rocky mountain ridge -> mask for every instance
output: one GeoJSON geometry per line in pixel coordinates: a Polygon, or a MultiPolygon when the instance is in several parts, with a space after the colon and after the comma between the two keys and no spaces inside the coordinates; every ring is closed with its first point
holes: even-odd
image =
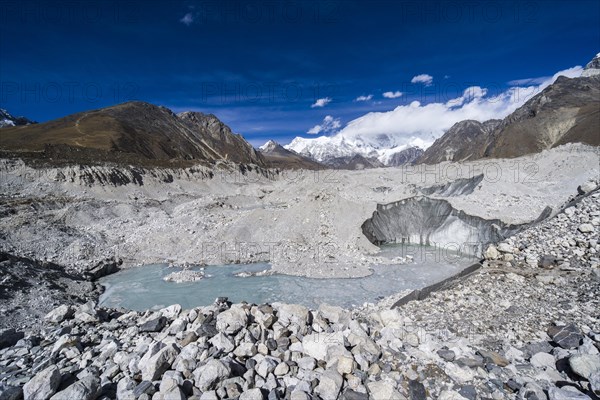
{"type": "Polygon", "coordinates": [[[241,136],[232,132],[230,128],[213,115],[194,112],[175,114],[169,109],[142,102],[129,102],[110,107],[74,114],[41,124],[11,127],[3,129],[0,148],[16,154],[54,154],[61,158],[84,163],[98,161],[124,162],[129,163],[170,162],[214,164],[219,161],[228,161],[240,164],[253,164],[265,167],[265,162],[260,154],[241,136]]]}
{"type": "Polygon", "coordinates": [[[285,169],[291,168],[296,169],[302,168],[311,170],[324,169],[325,166],[309,158],[296,153],[293,151],[286,149],[278,143],[272,140],[270,140],[263,145],[259,147],[259,151],[270,167],[285,169]]]}
{"type": "Polygon", "coordinates": [[[38,123],[27,118],[22,116],[16,117],[12,116],[8,111],[4,109],[0,109],[0,128],[18,126],[28,125],[38,123]]]}
{"type": "Polygon", "coordinates": [[[513,158],[528,154],[535,153],[567,143],[578,142],[600,147],[600,61],[600,57],[596,56],[585,68],[581,77],[575,78],[558,77],[555,82],[547,87],[501,121],[493,120],[483,122],[473,121],[461,121],[452,127],[430,147],[425,152],[418,163],[433,164],[443,161],[461,161],[485,158],[513,158]]]}

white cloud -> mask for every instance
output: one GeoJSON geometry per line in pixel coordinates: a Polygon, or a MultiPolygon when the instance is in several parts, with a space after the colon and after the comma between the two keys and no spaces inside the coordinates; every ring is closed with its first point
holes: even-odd
{"type": "Polygon", "coordinates": [[[311,108],[319,107],[323,107],[332,101],[332,99],[328,97],[324,97],[326,98],[321,98],[316,100],[314,104],[311,105],[311,108]]]}
{"type": "Polygon", "coordinates": [[[433,81],[433,77],[427,74],[422,74],[414,76],[411,80],[411,83],[422,83],[426,86],[431,86],[431,85],[433,81]]]}
{"type": "Polygon", "coordinates": [[[531,78],[520,79],[514,80],[509,81],[508,84],[512,86],[536,85],[540,85],[552,77],[546,76],[543,77],[531,78]]]}
{"type": "Polygon", "coordinates": [[[363,95],[362,95],[356,98],[355,101],[359,102],[364,101],[368,101],[372,99],[374,95],[370,94],[365,96],[363,95]]]}
{"type": "Polygon", "coordinates": [[[186,13],[183,18],[179,19],[181,20],[179,21],[188,26],[192,24],[194,21],[194,15],[191,13],[186,13]]]}
{"type": "Polygon", "coordinates": [[[400,97],[404,94],[402,92],[398,91],[393,92],[391,91],[390,91],[382,93],[383,97],[391,99],[400,97]]]}
{"type": "Polygon", "coordinates": [[[308,134],[312,134],[327,133],[335,132],[337,130],[341,127],[341,122],[339,118],[335,118],[330,115],[328,115],[324,118],[322,123],[313,127],[307,131],[308,134]]]}
{"type": "Polygon", "coordinates": [[[543,82],[538,86],[516,86],[494,95],[490,94],[486,88],[475,86],[467,88],[461,96],[444,102],[431,103],[423,105],[419,101],[414,101],[408,105],[399,106],[388,112],[371,112],[351,121],[335,135],[350,138],[360,137],[366,140],[379,138],[383,135],[392,138],[397,145],[421,142],[423,147],[427,147],[455,123],[467,119],[477,120],[482,122],[491,119],[502,119],[522,105],[533,96],[555,81],[558,76],[563,75],[570,78],[580,76],[582,72],[583,68],[579,66],[561,71],[543,82]]]}

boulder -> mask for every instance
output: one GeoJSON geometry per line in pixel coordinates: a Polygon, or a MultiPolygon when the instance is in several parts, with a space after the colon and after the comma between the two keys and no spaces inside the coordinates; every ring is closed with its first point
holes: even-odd
{"type": "Polygon", "coordinates": [[[569,357],[569,364],[572,370],[578,375],[588,380],[589,380],[592,374],[600,371],[600,354],[577,354],[569,357]]]}
{"type": "Polygon", "coordinates": [[[58,366],[53,365],[38,373],[23,386],[23,394],[24,400],[30,400],[49,399],[57,390],[61,381],[61,376],[58,366]]]}
{"type": "Polygon", "coordinates": [[[286,327],[293,324],[299,327],[303,331],[305,327],[312,322],[312,317],[308,308],[304,306],[300,305],[290,304],[274,303],[273,306],[277,312],[278,321],[282,326],[286,327]]]}
{"type": "Polygon", "coordinates": [[[137,382],[129,377],[124,377],[117,383],[116,398],[119,400],[131,399],[135,399],[133,391],[137,386],[137,382]]]}
{"type": "Polygon", "coordinates": [[[278,363],[277,359],[270,357],[264,357],[256,366],[256,370],[257,374],[266,379],[269,374],[274,371],[278,364],[278,363]]]}
{"type": "Polygon", "coordinates": [[[212,359],[210,361],[196,369],[193,373],[195,380],[195,385],[202,391],[211,390],[215,388],[216,384],[228,378],[231,373],[231,368],[220,360],[212,359]]]}
{"type": "Polygon", "coordinates": [[[136,385],[134,389],[133,390],[133,395],[135,399],[137,399],[144,395],[152,396],[156,391],[156,389],[152,382],[147,380],[144,380],[137,385],[136,385]]]}
{"type": "Polygon", "coordinates": [[[274,374],[277,376],[283,376],[289,373],[290,369],[288,364],[286,362],[282,362],[278,364],[274,371],[274,374]]]}
{"type": "Polygon", "coordinates": [[[239,400],[263,400],[263,396],[261,390],[258,388],[254,388],[243,392],[239,397],[239,400]]]}
{"type": "Polygon", "coordinates": [[[487,249],[485,250],[484,255],[485,259],[492,260],[494,260],[498,258],[499,257],[499,253],[497,249],[494,245],[489,245],[487,249]]]}
{"type": "Polygon", "coordinates": [[[297,360],[297,364],[299,368],[306,370],[313,370],[316,366],[316,361],[314,358],[310,357],[302,357],[301,359],[297,360]]]}
{"type": "Polygon", "coordinates": [[[537,384],[533,382],[527,382],[519,391],[517,399],[540,400],[547,400],[547,397],[542,388],[537,384]]]}
{"type": "Polygon", "coordinates": [[[61,305],[54,309],[45,315],[44,319],[49,322],[55,323],[59,323],[63,321],[71,318],[74,314],[74,308],[69,305],[61,305]]]}
{"type": "Polygon", "coordinates": [[[19,400],[23,399],[23,390],[21,387],[17,386],[7,386],[0,388],[0,400],[19,400]]]}
{"type": "Polygon", "coordinates": [[[343,383],[343,377],[336,371],[330,369],[325,371],[319,378],[319,383],[315,389],[322,399],[326,400],[333,399],[331,400],[337,399],[343,383]]]}
{"type": "Polygon", "coordinates": [[[420,382],[416,380],[410,380],[408,383],[409,394],[409,398],[412,400],[425,400],[427,399],[427,395],[426,390],[423,384],[420,382]]]}
{"type": "Polygon", "coordinates": [[[542,352],[538,352],[531,357],[530,362],[534,367],[541,368],[555,368],[555,359],[553,355],[546,353],[542,352]]]}
{"type": "Polygon", "coordinates": [[[318,307],[318,312],[326,319],[331,323],[337,324],[348,318],[348,312],[342,308],[337,306],[333,306],[323,303],[318,307]]]}
{"type": "Polygon", "coordinates": [[[594,232],[594,227],[592,224],[588,223],[583,223],[578,226],[578,230],[583,233],[589,233],[594,232]]]}
{"type": "Polygon", "coordinates": [[[406,397],[400,394],[392,383],[385,381],[373,381],[366,384],[368,391],[370,395],[370,399],[375,400],[388,400],[393,399],[397,400],[406,399],[406,397]]]}
{"type": "Polygon", "coordinates": [[[0,330],[0,350],[9,347],[14,346],[18,341],[24,337],[24,333],[11,328],[8,329],[4,329],[0,330]]]}
{"type": "Polygon", "coordinates": [[[160,314],[157,314],[144,322],[140,325],[139,330],[140,333],[145,332],[160,332],[165,327],[168,319],[160,314]]]}
{"type": "Polygon", "coordinates": [[[213,345],[216,349],[223,352],[228,353],[234,350],[235,346],[233,342],[227,336],[222,333],[219,333],[213,337],[208,342],[213,345]]]}
{"type": "Polygon", "coordinates": [[[218,331],[222,332],[229,335],[233,335],[240,331],[243,328],[245,328],[248,322],[248,317],[245,310],[240,307],[235,307],[224,311],[218,314],[217,319],[216,327],[218,331]]]}
{"type": "Polygon", "coordinates": [[[596,183],[592,181],[589,181],[577,187],[578,194],[582,195],[586,194],[595,190],[597,186],[596,183]]]}
{"type": "Polygon", "coordinates": [[[241,343],[234,351],[234,355],[239,358],[245,358],[252,357],[257,354],[257,349],[255,345],[253,343],[245,342],[246,343],[241,343]]]}
{"type": "Polygon", "coordinates": [[[51,397],[51,400],[71,400],[75,399],[82,400],[94,400],[100,395],[100,378],[94,375],[87,375],[80,380],[72,384],[65,389],[57,393],[51,397]]]}
{"type": "Polygon", "coordinates": [[[84,272],[84,276],[88,279],[94,281],[102,277],[115,273],[119,271],[119,267],[123,261],[119,260],[116,260],[113,258],[103,260],[98,263],[94,266],[84,272]]]}
{"type": "Polygon", "coordinates": [[[578,347],[582,341],[584,337],[578,328],[573,324],[563,326],[553,326],[548,329],[548,334],[557,345],[565,349],[572,349],[578,347]]]}
{"type": "Polygon", "coordinates": [[[600,395],[600,370],[596,372],[592,373],[588,379],[590,383],[591,390],[597,395],[600,395]]]}
{"type": "Polygon", "coordinates": [[[164,308],[160,310],[161,315],[168,319],[172,319],[178,317],[181,312],[182,308],[180,304],[175,304],[164,308]]]}
{"type": "Polygon", "coordinates": [[[579,391],[573,387],[567,386],[562,387],[564,388],[552,387],[548,391],[548,400],[590,400],[590,397],[579,391]]]}
{"type": "Polygon", "coordinates": [[[509,245],[508,243],[502,242],[503,243],[499,243],[497,247],[497,250],[503,253],[505,253],[512,254],[514,251],[513,246],[509,245]]]}
{"type": "Polygon", "coordinates": [[[175,360],[180,351],[177,345],[171,344],[159,350],[159,351],[155,354],[145,363],[141,365],[142,379],[145,380],[151,381],[159,379],[165,371],[167,371],[175,360]]]}
{"type": "Polygon", "coordinates": [[[331,333],[317,333],[304,336],[302,342],[303,349],[305,354],[318,360],[326,361],[327,359],[328,350],[330,347],[344,345],[344,337],[342,332],[335,332],[331,333]]]}

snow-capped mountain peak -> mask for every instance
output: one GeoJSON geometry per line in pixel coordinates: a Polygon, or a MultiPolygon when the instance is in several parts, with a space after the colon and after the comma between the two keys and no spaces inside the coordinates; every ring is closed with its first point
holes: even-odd
{"type": "Polygon", "coordinates": [[[598,53],[585,67],[582,76],[586,77],[598,75],[600,74],[600,53],[598,53]]]}
{"type": "Polygon", "coordinates": [[[278,143],[273,140],[270,140],[266,142],[266,143],[259,147],[259,150],[263,152],[271,152],[281,145],[278,144],[278,143]]]}
{"type": "Polygon", "coordinates": [[[0,109],[0,128],[6,127],[10,127],[24,125],[28,125],[36,122],[34,122],[24,117],[15,117],[11,115],[8,111],[4,109],[0,109]]]}
{"type": "Polygon", "coordinates": [[[418,147],[421,143],[397,143],[394,137],[386,135],[380,135],[373,137],[366,138],[360,137],[347,137],[339,134],[332,136],[323,136],[315,138],[305,138],[297,137],[289,144],[283,147],[297,153],[315,160],[326,164],[331,160],[359,155],[368,159],[377,160],[384,165],[393,165],[396,158],[394,155],[414,147],[418,147]]]}

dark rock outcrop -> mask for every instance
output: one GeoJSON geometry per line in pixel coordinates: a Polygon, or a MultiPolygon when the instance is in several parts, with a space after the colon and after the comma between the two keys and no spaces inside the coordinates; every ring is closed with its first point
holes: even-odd
{"type": "Polygon", "coordinates": [[[406,149],[392,155],[388,161],[387,160],[386,166],[393,166],[391,167],[406,165],[410,165],[415,164],[418,159],[424,154],[424,150],[418,147],[410,147],[406,149]]]}
{"type": "Polygon", "coordinates": [[[484,154],[487,142],[492,133],[500,124],[501,120],[489,120],[482,123],[474,120],[466,120],[458,122],[454,125],[441,137],[436,140],[423,154],[417,161],[418,163],[433,164],[445,161],[461,161],[481,158],[484,154]]]}

